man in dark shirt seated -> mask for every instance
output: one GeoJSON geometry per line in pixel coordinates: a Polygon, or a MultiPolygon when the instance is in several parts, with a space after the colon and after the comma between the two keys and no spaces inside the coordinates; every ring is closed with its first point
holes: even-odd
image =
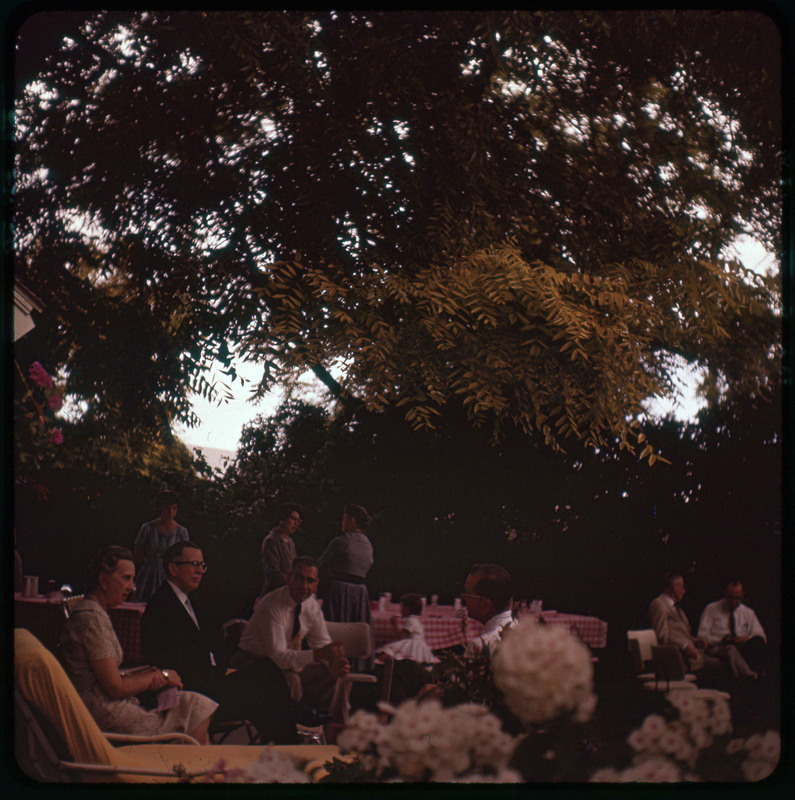
{"type": "Polygon", "coordinates": [[[216,700],[220,704],[215,716],[217,722],[248,719],[258,728],[261,743],[291,744],[300,741],[296,729],[297,705],[291,700],[288,686],[281,671],[270,659],[262,659],[237,670],[228,670],[215,656],[221,650],[191,603],[188,595],[200,586],[206,567],[200,547],[191,541],[180,541],[169,547],[162,559],[167,578],[149,601],[141,621],[142,651],[150,663],[167,663],[179,672],[185,689],[200,692],[216,700]]]}

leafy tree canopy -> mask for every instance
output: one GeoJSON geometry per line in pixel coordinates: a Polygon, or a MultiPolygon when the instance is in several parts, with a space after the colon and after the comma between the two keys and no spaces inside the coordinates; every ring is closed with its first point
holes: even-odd
{"type": "Polygon", "coordinates": [[[17,101],[16,249],[27,276],[49,303],[48,341],[54,363],[67,365],[71,392],[91,400],[91,410],[154,425],[191,417],[187,391],[215,392],[201,377],[203,365],[218,357],[235,378],[229,346],[264,365],[261,389],[310,368],[352,409],[402,407],[413,426],[428,426],[451,405],[463,408],[473,423],[540,433],[552,447],[572,436],[589,445],[638,443],[637,420],[645,398],[670,391],[677,358],[705,369],[715,398],[764,394],[780,371],[778,280],[744,270],[730,249],[738,235],[751,234],[773,252],[780,248],[779,35],[770,19],[755,12],[155,12],[97,13],[63,33],[60,48],[17,101]]]}

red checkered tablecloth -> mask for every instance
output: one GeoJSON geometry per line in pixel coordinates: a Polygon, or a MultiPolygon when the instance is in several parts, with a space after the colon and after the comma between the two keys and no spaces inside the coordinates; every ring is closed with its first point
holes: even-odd
{"type": "MultiPolygon", "coordinates": [[[[432,650],[455,646],[463,643],[461,620],[455,617],[455,610],[453,606],[426,606],[421,617],[426,642],[432,650]]],[[[545,611],[540,614],[546,623],[552,625],[565,625],[579,638],[592,648],[605,648],[607,644],[607,623],[595,617],[561,613],[554,611],[545,611]]],[[[393,617],[399,616],[399,604],[387,604],[383,610],[375,608],[371,611],[374,649],[396,639],[395,630],[391,621],[393,617]]],[[[477,620],[467,619],[467,640],[473,639],[481,633],[483,626],[477,620]]],[[[520,618],[529,614],[528,610],[520,613],[520,618]]]]}
{"type": "MultiPolygon", "coordinates": [[[[568,627],[572,633],[592,648],[605,648],[607,644],[607,623],[600,619],[595,617],[562,613],[555,611],[543,611],[541,615],[545,622],[552,625],[563,625],[568,627]]],[[[525,615],[520,614],[520,618],[525,615]]]]}
{"type": "Polygon", "coordinates": [[[146,603],[128,602],[112,608],[108,612],[115,631],[118,637],[123,650],[125,666],[137,666],[144,663],[141,647],[140,620],[146,607],[146,603]]]}
{"type": "MultiPolygon", "coordinates": [[[[421,618],[423,626],[425,641],[432,650],[445,648],[463,644],[462,621],[454,616],[454,613],[433,615],[430,608],[426,608],[421,618]]],[[[398,638],[392,622],[392,618],[399,615],[399,605],[387,605],[386,610],[375,610],[371,612],[371,621],[374,646],[374,650],[398,638]]],[[[467,639],[472,639],[482,631],[482,624],[470,618],[467,622],[467,639]]]]}

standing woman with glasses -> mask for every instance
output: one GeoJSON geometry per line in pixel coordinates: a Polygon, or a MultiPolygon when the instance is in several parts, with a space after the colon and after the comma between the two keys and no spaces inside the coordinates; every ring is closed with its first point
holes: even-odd
{"type": "Polygon", "coordinates": [[[209,743],[209,724],[218,705],[214,700],[196,692],[181,691],[164,710],[148,709],[140,704],[137,695],[170,687],[182,688],[181,676],[174,670],[154,666],[130,673],[120,673],[119,667],[123,659],[122,649],[108,615],[108,609],[123,603],[134,589],[135,568],[131,552],[127,548],[111,545],[100,549],[86,570],[85,597],[74,603],[61,635],[60,647],[75,687],[100,728],[105,731],[146,735],[175,732],[186,732],[202,744],[209,743]]]}
{"type": "Polygon", "coordinates": [[[166,578],[163,562],[163,555],[169,547],[179,541],[187,541],[189,538],[187,529],[176,521],[179,502],[178,496],[174,491],[165,490],[158,493],[157,504],[160,511],[159,517],[142,525],[136,538],[134,546],[134,558],[138,571],[138,578],[135,599],[140,602],[147,602],[166,578]]]}

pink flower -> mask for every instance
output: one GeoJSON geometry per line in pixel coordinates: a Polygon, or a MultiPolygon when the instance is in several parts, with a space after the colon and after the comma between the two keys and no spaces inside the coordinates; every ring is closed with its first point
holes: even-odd
{"type": "Polygon", "coordinates": [[[40,388],[50,388],[53,384],[52,378],[38,361],[34,361],[29,368],[29,375],[32,381],[40,388]]]}
{"type": "Polygon", "coordinates": [[[55,445],[59,445],[63,443],[63,435],[60,429],[53,429],[49,434],[49,443],[55,445]]]}
{"type": "Polygon", "coordinates": [[[60,410],[63,404],[62,399],[58,393],[53,393],[48,399],[48,404],[50,408],[54,411],[60,410]]]}

